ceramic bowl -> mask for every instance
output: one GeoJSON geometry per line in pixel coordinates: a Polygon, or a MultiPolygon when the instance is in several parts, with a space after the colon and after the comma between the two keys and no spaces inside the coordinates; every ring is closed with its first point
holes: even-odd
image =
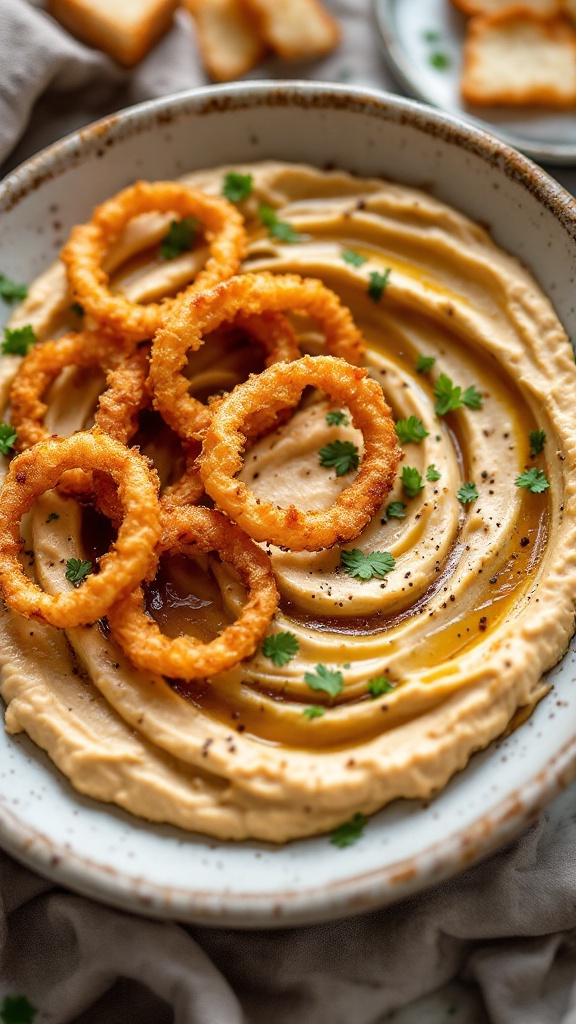
{"type": "MultiPolygon", "coordinates": [[[[224,843],[140,821],[113,807],[81,798],[28,738],[0,736],[0,844],[22,862],[74,890],[141,913],[225,926],[282,926],[343,916],[399,899],[451,875],[501,845],[524,827],[576,773],[575,658],[573,648],[550,675],[556,692],[540,704],[527,724],[474,758],[431,803],[398,801],[374,816],[361,842],[339,851],[322,836],[277,847],[259,843],[224,843]],[[555,718],[555,700],[565,703],[555,718]]],[[[72,224],[86,220],[95,204],[137,178],[168,179],[197,168],[269,158],[309,162],[320,167],[338,166],[362,175],[380,175],[426,189],[488,227],[497,243],[526,263],[552,301],[570,336],[576,337],[576,204],[556,183],[524,157],[481,130],[405,99],[346,87],[303,83],[259,83],[204,89],[155,101],[118,113],[55,144],[16,170],[0,185],[0,263],[17,280],[31,280],[56,255],[72,224]]]]}

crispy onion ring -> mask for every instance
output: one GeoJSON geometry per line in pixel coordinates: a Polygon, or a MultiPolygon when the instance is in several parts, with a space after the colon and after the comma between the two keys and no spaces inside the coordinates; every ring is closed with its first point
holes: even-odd
{"type": "Polygon", "coordinates": [[[99,367],[103,373],[108,374],[118,360],[118,350],[109,336],[97,332],[83,331],[69,334],[34,347],[22,361],[10,391],[11,423],[18,435],[16,445],[18,451],[22,451],[52,436],[43,422],[49,406],[42,400],[50,386],[62,371],[69,366],[84,367],[99,367]]]}
{"type": "Polygon", "coordinates": [[[0,586],[7,605],[27,618],[34,618],[61,628],[77,626],[93,622],[106,613],[111,604],[131,591],[147,573],[155,562],[154,549],[161,533],[160,510],[157,498],[158,480],[144,458],[101,432],[95,431],[74,433],[70,438],[47,440],[17,456],[12,462],[0,496],[3,515],[0,527],[0,586]],[[20,519],[31,507],[37,497],[57,484],[62,474],[80,466],[88,470],[100,470],[109,474],[117,485],[124,516],[114,545],[100,560],[98,573],[89,576],[79,588],[54,595],[46,594],[25,575],[18,558],[21,548],[20,519]]]}
{"type": "Polygon", "coordinates": [[[348,309],[342,305],[337,295],[317,280],[292,274],[278,275],[261,273],[236,276],[208,291],[183,299],[174,314],[157,333],[153,342],[150,369],[150,379],[154,395],[154,404],[163,417],[185,442],[190,441],[207,427],[206,407],[188,393],[189,383],[183,372],[189,352],[199,350],[205,335],[226,323],[232,323],[238,314],[248,318],[271,311],[282,312],[290,311],[303,312],[318,321],[325,335],[325,348],[328,353],[356,364],[362,359],[365,345],[348,309]]]}
{"type": "Polygon", "coordinates": [[[239,527],[232,523],[220,512],[200,507],[172,509],[169,515],[164,515],[164,532],[156,553],[174,551],[186,554],[192,548],[204,553],[215,552],[237,570],[248,592],[247,601],[239,618],[224,629],[219,636],[205,644],[192,637],[168,638],[161,633],[158,626],[144,611],[144,594],[141,586],[113,606],[107,616],[114,637],[136,667],[173,678],[204,679],[231,668],[240,661],[252,655],[268,627],[276,609],[279,598],[270,559],[239,527]]]}
{"type": "Polygon", "coordinates": [[[205,436],[200,461],[200,471],[207,492],[221,509],[231,516],[254,540],[265,541],[293,550],[318,550],[354,539],[374,515],[393,486],[396,470],[402,454],[397,442],[394,425],[380,386],[368,376],[366,371],[330,356],[306,356],[291,363],[278,363],[239,385],[217,406],[205,436]],[[354,426],[362,431],[364,442],[364,456],[357,476],[329,509],[303,511],[291,506],[283,510],[273,503],[256,497],[248,487],[235,477],[242,467],[242,453],[245,441],[244,425],[255,409],[274,410],[297,404],[305,387],[312,385],[349,409],[354,426]]]}
{"type": "Polygon", "coordinates": [[[209,245],[209,256],[205,265],[188,289],[193,291],[208,288],[236,273],[244,254],[246,239],[242,216],[234,206],[223,198],[209,196],[177,182],[141,182],[122,191],[96,208],[89,223],[75,226],[61,254],[74,298],[101,326],[134,340],[151,338],[168,312],[176,307],[181,295],[155,303],[140,305],[119,294],[112,294],[109,287],[109,279],[102,266],[109,247],[132,218],[150,211],[172,212],[183,218],[190,216],[197,218],[205,229],[209,245]]]}

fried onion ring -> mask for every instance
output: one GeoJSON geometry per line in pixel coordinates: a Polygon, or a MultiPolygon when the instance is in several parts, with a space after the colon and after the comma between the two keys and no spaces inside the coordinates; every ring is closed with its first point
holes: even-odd
{"type": "Polygon", "coordinates": [[[256,541],[267,541],[286,549],[315,551],[354,539],[371,519],[392,487],[402,452],[398,445],[393,421],[380,386],[368,376],[366,371],[330,356],[305,356],[291,363],[278,363],[236,387],[215,410],[204,439],[200,463],[200,470],[206,491],[219,507],[228,514],[256,541]],[[305,387],[312,385],[349,409],[354,426],[363,431],[364,455],[357,476],[329,509],[302,511],[292,505],[285,509],[255,496],[245,484],[235,477],[242,467],[242,454],[245,441],[244,425],[255,409],[272,411],[296,405],[305,387]]]}
{"type": "Polygon", "coordinates": [[[156,408],[185,443],[200,435],[207,425],[206,407],[188,393],[189,383],[183,372],[188,352],[197,350],[202,346],[204,336],[227,322],[232,324],[239,313],[244,318],[269,312],[302,311],[318,321],[325,335],[325,351],[355,364],[361,360],[365,348],[363,339],[348,309],[342,305],[337,295],[317,280],[292,274],[277,275],[265,272],[236,276],[210,290],[183,299],[174,313],[157,333],[153,342],[150,369],[150,378],[156,408]]]}
{"type": "Polygon", "coordinates": [[[16,446],[18,451],[22,451],[50,437],[51,433],[44,425],[43,421],[49,406],[42,400],[50,386],[62,371],[69,366],[83,367],[98,367],[106,375],[118,360],[118,351],[110,337],[98,332],[83,331],[68,334],[32,348],[23,360],[10,390],[11,424],[17,432],[16,446]]]}
{"type": "Polygon", "coordinates": [[[192,216],[201,222],[205,230],[209,246],[209,259],[188,290],[194,291],[209,288],[237,272],[245,251],[246,239],[242,216],[232,204],[220,197],[212,197],[177,182],[149,182],[139,181],[97,207],[88,223],[75,226],[61,254],[75,300],[103,327],[136,341],[151,338],[169,311],[175,309],[182,295],[141,306],[118,294],[112,294],[109,287],[109,277],[103,269],[103,263],[110,246],[132,218],[150,211],[172,212],[182,218],[192,216]]]}
{"type": "Polygon", "coordinates": [[[143,457],[98,430],[77,433],[68,438],[43,441],[19,455],[13,460],[0,495],[2,518],[0,525],[0,587],[7,605],[27,618],[33,618],[61,628],[73,627],[93,622],[105,614],[113,603],[130,592],[145,576],[155,563],[154,548],[161,534],[160,507],[157,497],[158,479],[143,457]],[[20,520],[41,494],[55,486],[64,473],[80,466],[88,470],[100,470],[109,474],[117,485],[119,498],[124,514],[114,546],[99,560],[99,571],[88,576],[80,587],[53,595],[45,593],[24,573],[18,557],[21,550],[20,520]]]}
{"type": "Polygon", "coordinates": [[[222,633],[206,644],[192,637],[168,638],[161,633],[155,621],[144,613],[144,594],[141,586],[113,606],[108,613],[108,620],[114,637],[136,667],[173,678],[204,679],[231,668],[243,659],[252,655],[267,629],[277,607],[279,598],[270,559],[239,527],[232,523],[220,512],[200,507],[172,509],[164,518],[164,532],[157,550],[158,554],[170,551],[187,554],[191,549],[206,553],[215,552],[237,570],[248,593],[247,601],[239,618],[224,629],[222,633]]]}

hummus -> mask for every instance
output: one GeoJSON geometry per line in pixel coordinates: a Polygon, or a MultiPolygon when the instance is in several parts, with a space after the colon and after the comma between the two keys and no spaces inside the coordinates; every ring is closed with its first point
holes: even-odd
{"type": "MultiPolygon", "coordinates": [[[[311,554],[270,549],[282,599],[272,630],[294,633],[300,650],[287,665],[277,666],[260,651],[241,666],[202,684],[186,684],[134,670],[101,623],[62,632],[5,611],[0,622],[2,686],[8,732],[26,731],[83,794],[118,805],[144,818],[229,839],[255,838],[279,842],[332,829],[358,812],[369,815],[396,797],[429,797],[508,726],[518,709],[530,710],[548,688],[542,674],[560,659],[573,632],[576,589],[576,371],[572,350],[550,304],[523,266],[497,248],[483,229],[421,191],[296,165],[269,163],[196,173],[186,180],[217,195],[227,170],[253,173],[254,194],[242,204],[251,241],[244,268],[319,277],[342,297],[367,340],[369,372],[381,383],[396,420],[418,417],[427,432],[423,440],[406,442],[398,480],[378,515],[348,549],[391,552],[396,566],[387,576],[364,581],[344,573],[338,548],[311,554]],[[434,412],[439,375],[482,398],[440,417],[434,412]],[[257,214],[261,202],[271,205],[300,235],[292,244],[272,239],[257,214]],[[341,674],[342,690],[335,698],[311,689],[304,677],[319,665],[341,674]],[[538,494],[515,483],[530,468],[543,471],[551,486],[538,494]],[[420,489],[410,497],[400,475],[408,466],[420,475],[420,489]],[[544,430],[543,451],[531,454],[529,436],[544,430]],[[387,279],[379,298],[370,284],[375,272],[387,279]],[[368,684],[383,677],[382,694],[373,697],[368,684]],[[428,368],[416,369],[419,355],[435,360],[428,368]],[[342,258],[349,249],[364,260],[342,258]]],[[[362,442],[352,425],[327,423],[323,396],[307,395],[292,419],[248,450],[242,476],[257,494],[304,508],[326,508],[350,479],[320,465],[318,451],[334,439],[362,442]]],[[[187,631],[205,640],[237,615],[244,596],[236,575],[216,560],[167,559],[148,595],[148,609],[170,636],[187,631]]],[[[46,591],[62,590],[65,560],[105,549],[108,541],[74,501],[49,493],[22,524],[33,570],[46,591]]],[[[115,287],[143,302],[177,291],[204,259],[199,249],[162,265],[150,255],[166,230],[166,217],[148,216],[133,222],[109,260],[115,287]]],[[[261,368],[257,356],[231,333],[213,336],[189,361],[192,392],[203,398],[261,368]]],[[[42,339],[74,325],[62,267],[58,263],[34,284],[11,325],[32,323],[42,339]]],[[[62,435],[89,425],[100,381],[69,371],[51,391],[48,426],[62,435]]],[[[168,482],[174,474],[175,446],[150,416],[138,439],[168,482]]],[[[309,321],[296,324],[306,351],[321,352],[322,340],[309,321]]],[[[19,361],[6,356],[1,395],[19,361]]]]}

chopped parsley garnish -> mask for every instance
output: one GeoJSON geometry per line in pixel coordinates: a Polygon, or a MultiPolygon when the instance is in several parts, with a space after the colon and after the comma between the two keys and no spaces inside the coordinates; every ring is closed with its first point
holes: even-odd
{"type": "Polygon", "coordinates": [[[359,549],[341,551],[341,563],[346,573],[352,577],[367,581],[374,577],[382,578],[395,568],[395,559],[389,552],[373,551],[367,555],[359,549]]]}
{"type": "Polygon", "coordinates": [[[38,1012],[25,996],[6,996],[0,1008],[0,1020],[5,1024],[32,1024],[38,1012]]]}
{"type": "Polygon", "coordinates": [[[170,225],[169,229],[162,241],[159,251],[160,258],[166,260],[172,260],[190,250],[195,239],[200,223],[195,217],[186,217],[179,221],[173,220],[170,225]]]}
{"type": "Polygon", "coordinates": [[[341,254],[344,261],[349,264],[355,267],[360,267],[369,259],[353,249],[344,249],[341,254]]]}
{"type": "Polygon", "coordinates": [[[401,478],[403,487],[408,497],[413,498],[417,496],[424,487],[422,477],[417,469],[413,467],[405,466],[402,471],[401,478]]]}
{"type": "Polygon", "coordinates": [[[244,174],[237,172],[229,172],[224,176],[221,194],[232,203],[239,203],[245,200],[252,194],[253,188],[253,178],[251,174],[244,174]]]}
{"type": "Polygon", "coordinates": [[[371,272],[369,276],[368,295],[375,302],[379,302],[388,283],[391,271],[388,267],[383,273],[376,271],[371,272]]]}
{"type": "Polygon", "coordinates": [[[330,410],[326,416],[326,421],[329,426],[336,426],[340,425],[345,426],[349,424],[349,418],[342,410],[330,410]]]}
{"type": "Polygon", "coordinates": [[[85,312],[84,309],[80,303],[75,302],[70,305],[70,310],[79,318],[83,317],[85,312]]]}
{"type": "Polygon", "coordinates": [[[54,512],[51,512],[48,516],[46,520],[46,524],[47,523],[54,521],[59,520],[59,514],[54,512]]]}
{"type": "Polygon", "coordinates": [[[338,439],[319,449],[320,465],[327,468],[335,468],[337,476],[342,476],[352,470],[357,470],[359,463],[358,447],[349,441],[343,441],[338,439]]]}
{"type": "Polygon", "coordinates": [[[469,408],[474,409],[482,408],[483,404],[483,399],[481,394],[472,384],[462,393],[462,403],[469,408]]]}
{"type": "Polygon", "coordinates": [[[432,368],[436,361],[436,357],[422,355],[418,355],[415,365],[416,372],[420,374],[427,374],[432,368]]]}
{"type": "Polygon", "coordinates": [[[299,643],[295,635],[288,631],[276,633],[266,637],[262,645],[262,653],[267,657],[271,659],[274,665],[278,666],[282,666],[290,662],[299,650],[299,643]]]}
{"type": "Polygon", "coordinates": [[[10,303],[23,300],[27,297],[28,291],[27,286],[16,283],[7,277],[2,273],[0,273],[0,297],[10,303]]]}
{"type": "Polygon", "coordinates": [[[81,585],[89,574],[93,571],[91,562],[75,558],[69,558],[66,563],[66,567],[65,578],[77,588],[81,585]]]}
{"type": "Polygon", "coordinates": [[[428,436],[429,432],[425,428],[422,420],[413,415],[406,419],[397,421],[395,429],[398,439],[401,444],[410,443],[418,443],[428,436]]]}
{"type": "Polygon", "coordinates": [[[392,692],[394,687],[388,679],[384,676],[378,676],[370,680],[367,687],[368,691],[373,698],[392,692]]]}
{"type": "Polygon", "coordinates": [[[0,453],[7,456],[14,447],[14,443],[17,438],[17,431],[12,426],[2,422],[0,425],[0,453]]]}
{"type": "Polygon", "coordinates": [[[13,354],[23,356],[27,354],[31,346],[37,343],[37,337],[31,325],[27,325],[20,328],[11,329],[7,327],[4,330],[4,339],[1,346],[3,354],[13,354]]]}
{"type": "Polygon", "coordinates": [[[439,70],[447,70],[451,65],[450,57],[444,51],[436,51],[430,55],[428,59],[431,66],[439,70]]]}
{"type": "Polygon", "coordinates": [[[406,503],[399,501],[397,501],[390,504],[385,511],[385,515],[389,518],[403,519],[406,515],[406,503]]]}
{"type": "Polygon", "coordinates": [[[463,504],[467,504],[476,501],[478,498],[478,492],[475,483],[471,482],[465,482],[457,492],[457,499],[463,504]]]}
{"type": "Polygon", "coordinates": [[[452,411],[458,409],[463,405],[473,409],[481,408],[483,403],[482,396],[472,384],[462,393],[461,387],[455,386],[450,378],[445,374],[440,374],[434,388],[434,394],[436,398],[435,411],[438,416],[443,416],[452,411]]]}
{"type": "Polygon", "coordinates": [[[529,435],[530,449],[530,454],[535,455],[540,454],[543,450],[546,439],[546,435],[545,430],[537,430],[531,431],[529,435]]]}
{"type": "Polygon", "coordinates": [[[533,467],[520,475],[515,482],[516,486],[524,488],[534,493],[541,493],[547,490],[550,485],[545,473],[540,469],[533,467]]]}
{"type": "Polygon", "coordinates": [[[340,848],[345,848],[353,844],[364,835],[364,829],[368,822],[368,818],[360,813],[356,813],[351,819],[334,830],[330,839],[330,843],[340,848]]]}
{"type": "Polygon", "coordinates": [[[315,705],[311,705],[304,709],[303,716],[308,719],[312,719],[320,717],[324,715],[324,708],[320,706],[315,705]]]}
{"type": "Polygon", "coordinates": [[[342,673],[339,671],[332,671],[322,664],[316,664],[314,673],[307,672],[304,676],[305,683],[313,690],[325,692],[331,696],[334,697],[341,693],[344,687],[342,673]]]}
{"type": "Polygon", "coordinates": [[[270,206],[266,204],[261,204],[259,208],[259,213],[261,221],[268,229],[270,236],[287,243],[295,243],[301,240],[301,236],[289,223],[279,220],[275,210],[270,206]]]}
{"type": "Polygon", "coordinates": [[[426,473],[426,477],[427,481],[432,482],[438,481],[441,477],[441,473],[439,472],[434,464],[430,464],[427,468],[426,473]]]}
{"type": "Polygon", "coordinates": [[[422,34],[423,41],[430,43],[434,43],[439,42],[441,37],[439,32],[435,30],[425,30],[422,34]]]}

